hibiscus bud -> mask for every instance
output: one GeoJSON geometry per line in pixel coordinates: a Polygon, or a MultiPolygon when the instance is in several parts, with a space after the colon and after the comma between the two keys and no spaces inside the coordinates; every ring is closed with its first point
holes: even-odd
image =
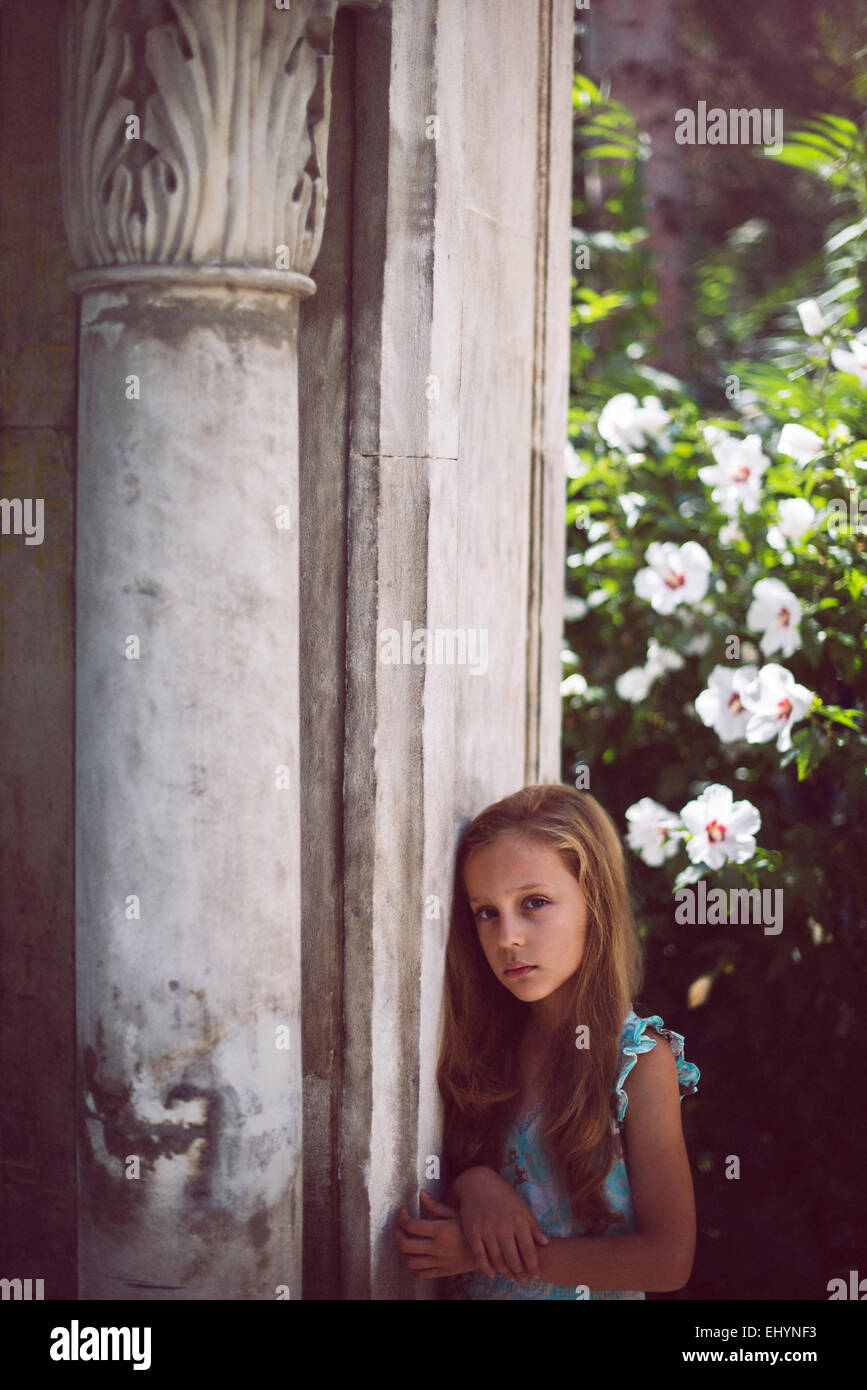
{"type": "Polygon", "coordinates": [[[826,325],[820,307],[815,299],[811,299],[798,304],[797,310],[805,333],[809,336],[818,338],[822,336],[826,330],[826,325]]]}

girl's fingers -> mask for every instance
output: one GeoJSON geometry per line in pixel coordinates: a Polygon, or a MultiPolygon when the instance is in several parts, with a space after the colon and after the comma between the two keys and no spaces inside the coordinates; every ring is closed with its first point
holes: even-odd
{"type": "Polygon", "coordinates": [[[495,1276],[495,1271],[489,1260],[486,1248],[480,1237],[476,1236],[469,1238],[469,1244],[475,1260],[477,1269],[493,1280],[495,1276]]]}
{"type": "Polygon", "coordinates": [[[534,1221],[532,1225],[532,1232],[535,1243],[539,1245],[549,1245],[549,1240],[542,1230],[538,1223],[534,1221]]]}
{"type": "Polygon", "coordinates": [[[511,1272],[510,1278],[520,1281],[526,1278],[523,1260],[518,1250],[514,1233],[509,1233],[506,1237],[501,1236],[500,1243],[506,1263],[511,1272]]]}
{"type": "Polygon", "coordinates": [[[435,1200],[425,1190],[421,1190],[419,1198],[424,1200],[427,1207],[431,1212],[436,1214],[441,1217],[455,1219],[458,1214],[456,1210],[435,1200]]]}
{"type": "Polygon", "coordinates": [[[432,1243],[430,1239],[416,1238],[398,1234],[395,1238],[395,1243],[401,1252],[407,1254],[425,1255],[432,1259],[432,1243]]]}
{"type": "Polygon", "coordinates": [[[492,1235],[485,1240],[490,1260],[496,1271],[509,1281],[514,1277],[500,1246],[497,1236],[492,1235]]]}
{"type": "Polygon", "coordinates": [[[398,1220],[402,1229],[411,1235],[428,1238],[432,1237],[432,1223],[428,1220],[424,1220],[411,1217],[405,1208],[402,1208],[398,1220]]]}
{"type": "Polygon", "coordinates": [[[537,1279],[541,1278],[538,1260],[536,1253],[536,1246],[530,1232],[520,1229],[516,1232],[516,1240],[524,1266],[530,1278],[537,1279]]]}

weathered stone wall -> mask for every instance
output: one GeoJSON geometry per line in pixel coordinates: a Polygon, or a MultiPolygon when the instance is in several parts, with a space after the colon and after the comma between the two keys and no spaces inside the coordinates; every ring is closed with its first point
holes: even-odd
{"type": "MultiPolygon", "coordinates": [[[[327,1093],[339,1181],[340,1291],[347,1298],[402,1298],[435,1294],[430,1285],[408,1278],[387,1237],[396,1210],[424,1184],[428,1158],[439,1159],[439,1108],[435,1074],[453,853],[460,826],[483,805],[529,781],[559,776],[559,702],[565,433],[567,396],[572,19],[570,5],[419,0],[355,20],[354,186],[350,268],[352,309],[348,388],[346,686],[342,837],[343,891],[341,1063],[318,1088],[319,1120],[305,1135],[305,1161],[322,1162],[327,1093]],[[465,632],[469,644],[465,663],[383,662],[385,633],[465,632]]],[[[333,1281],[333,1247],[324,1236],[333,1213],[306,1187],[305,1289],[327,1259],[333,1281]]],[[[302,403],[302,453],[329,410],[344,415],[341,374],[335,401],[302,403]]],[[[335,1020],[310,1013],[305,1023],[306,1056],[327,1054],[335,1020]]],[[[319,920],[316,876],[304,887],[308,970],[319,920]]],[[[318,462],[334,476],[333,497],[342,495],[344,452],[335,444],[318,462]]],[[[315,330],[326,313],[318,296],[302,306],[302,332],[315,330]]],[[[345,242],[342,211],[322,248],[339,260],[345,242]]],[[[320,620],[329,624],[333,592],[325,589],[320,620]]],[[[301,621],[320,622],[318,604],[301,621]]],[[[317,670],[330,670],[327,646],[317,670]]]]}
{"type": "Polygon", "coordinates": [[[343,1049],[343,763],[345,691],[347,440],[352,329],[354,140],[356,26],[367,21],[341,10],[335,26],[331,124],[328,167],[329,195],[324,238],[316,265],[317,293],[301,305],[299,373],[300,439],[300,633],[301,705],[302,987],[304,1222],[304,1297],[317,1300],[340,1296],[338,1135],[343,1049]]]}
{"type": "Polygon", "coordinates": [[[59,124],[59,57],[56,40],[62,0],[47,0],[46,5],[3,5],[0,18],[0,346],[0,497],[44,499],[44,537],[40,545],[26,545],[24,535],[0,535],[0,1079],[0,1277],[44,1277],[46,1297],[67,1298],[75,1294],[75,1236],[74,837],[73,833],[74,649],[74,447],[76,304],[65,282],[73,268],[62,226],[57,132],[59,124]]]}

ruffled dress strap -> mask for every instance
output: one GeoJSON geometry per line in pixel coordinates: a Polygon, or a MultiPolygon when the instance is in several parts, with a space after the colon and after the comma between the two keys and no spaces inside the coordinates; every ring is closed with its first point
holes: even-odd
{"type": "Polygon", "coordinates": [[[660,1039],[647,1035],[646,1030],[652,1028],[669,1041],[676,1060],[678,1081],[681,1101],[686,1094],[696,1094],[700,1071],[696,1065],[688,1062],[683,1055],[684,1036],[664,1027],[661,1017],[657,1015],[641,1018],[631,1010],[621,1030],[621,1064],[614,1090],[617,1124],[622,1121],[626,1113],[628,1098],[623,1088],[623,1082],[636,1063],[638,1055],[650,1051],[660,1039]]]}

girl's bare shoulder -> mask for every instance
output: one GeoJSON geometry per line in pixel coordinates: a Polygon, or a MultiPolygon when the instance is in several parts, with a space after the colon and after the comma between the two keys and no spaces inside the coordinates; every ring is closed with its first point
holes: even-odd
{"type": "Polygon", "coordinates": [[[649,1026],[645,1034],[656,1039],[656,1045],[636,1056],[634,1064],[623,1081],[623,1087],[631,1100],[644,1096],[663,1096],[669,1093],[678,1094],[678,1084],[677,1063],[672,1049],[665,1037],[649,1026]]]}

